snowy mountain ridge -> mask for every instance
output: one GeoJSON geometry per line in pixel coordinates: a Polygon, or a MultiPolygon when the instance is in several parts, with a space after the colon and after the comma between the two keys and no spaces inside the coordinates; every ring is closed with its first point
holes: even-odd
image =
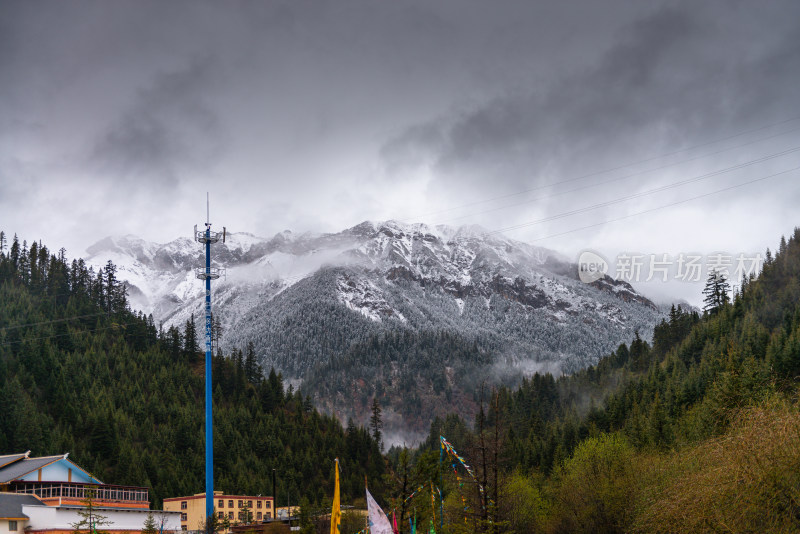
{"type": "MultiPolygon", "coordinates": [[[[422,354],[414,356],[435,371],[434,353],[447,362],[448,388],[467,387],[449,383],[454,376],[464,383],[483,375],[507,382],[538,369],[569,373],[593,363],[639,331],[646,337],[662,314],[628,284],[607,277],[587,285],[578,280],[577,267],[555,251],[516,241],[474,226],[458,228],[420,224],[367,221],[337,233],[322,234],[281,232],[268,239],[247,233],[229,233],[225,243],[212,246],[212,264],[226,268],[227,276],[212,283],[215,319],[222,323],[222,348],[241,348],[252,342],[263,368],[275,367],[289,379],[306,382],[319,405],[344,417],[364,418],[352,396],[364,401],[359,392],[326,391],[313,376],[332,363],[352,371],[340,381],[361,380],[376,395],[385,388],[373,385],[399,380],[422,395],[431,378],[396,361],[412,348],[399,348],[366,358],[365,353],[399,333],[422,354]],[[414,336],[427,336],[446,347],[419,348],[414,336]]],[[[186,237],[164,244],[149,243],[135,236],[107,237],[88,249],[87,263],[98,269],[110,259],[118,266],[117,277],[127,283],[132,307],[152,314],[157,322],[180,326],[194,314],[199,326],[203,308],[204,284],[195,278],[193,268],[204,265],[204,248],[186,237]]],[[[398,426],[405,426],[408,414],[417,409],[409,405],[396,417],[398,426]]],[[[433,413],[448,406],[423,395],[433,413]]]]}
{"type": "MultiPolygon", "coordinates": [[[[212,264],[227,267],[226,277],[213,283],[216,304],[227,331],[236,326],[234,317],[240,318],[261,302],[269,301],[285,290],[325,269],[342,269],[335,283],[337,301],[375,323],[391,317],[406,323],[403,313],[393,307],[381,286],[409,282],[425,287],[437,287],[451,298],[459,316],[464,315],[465,299],[478,299],[487,309],[494,294],[531,308],[549,310],[553,321],[563,321],[567,314],[583,312],[597,313],[612,322],[623,324],[625,315],[617,306],[597,305],[595,297],[596,289],[605,290],[622,299],[653,308],[652,303],[635,292],[628,284],[607,279],[599,281],[592,290],[577,281],[567,259],[554,251],[510,239],[477,226],[431,226],[420,223],[408,224],[390,220],[385,222],[367,221],[338,233],[297,235],[287,230],[268,239],[244,232],[228,233],[226,242],[212,246],[212,264]],[[376,276],[382,279],[382,284],[369,280],[376,276]]],[[[119,278],[127,283],[132,307],[154,315],[156,321],[180,325],[193,313],[200,317],[203,282],[194,278],[193,268],[204,266],[204,251],[201,245],[183,236],[165,244],[151,243],[132,235],[108,237],[87,248],[86,263],[98,270],[110,259],[117,265],[119,278]]]]}
{"type": "MultiPolygon", "coordinates": [[[[287,230],[267,239],[247,232],[228,233],[226,243],[214,245],[212,252],[213,265],[228,267],[228,279],[241,282],[290,285],[312,274],[326,265],[360,265],[374,268],[387,261],[394,262],[399,269],[392,276],[412,276],[421,279],[435,272],[463,284],[468,282],[470,276],[465,271],[474,257],[468,247],[458,246],[467,240],[479,240],[487,233],[479,227],[430,226],[422,224],[404,224],[393,221],[377,223],[367,221],[337,234],[295,234],[287,230]],[[453,261],[441,261],[443,255],[453,254],[453,261]],[[418,253],[423,256],[419,261],[410,257],[418,253]]],[[[202,292],[202,282],[193,283],[192,268],[204,266],[204,252],[201,245],[184,236],[163,245],[152,243],[132,235],[106,237],[87,249],[86,262],[97,270],[110,259],[118,266],[120,278],[129,284],[132,306],[169,323],[176,305],[198,297],[202,292]]],[[[492,243],[498,257],[514,265],[503,251],[504,247],[525,247],[526,259],[540,264],[554,252],[501,238],[494,238],[487,242],[492,243]]]]}

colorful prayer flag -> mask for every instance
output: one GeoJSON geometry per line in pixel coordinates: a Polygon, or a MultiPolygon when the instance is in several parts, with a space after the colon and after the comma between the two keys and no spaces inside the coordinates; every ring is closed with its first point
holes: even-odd
{"type": "Polygon", "coordinates": [[[341,517],[340,500],[339,467],[338,469],[338,457],[335,461],[335,482],[330,528],[330,534],[339,534],[340,532],[341,517]]]}
{"type": "Polygon", "coordinates": [[[380,507],[375,501],[368,490],[366,490],[367,504],[368,512],[369,530],[370,534],[393,534],[392,527],[387,517],[380,507]]]}

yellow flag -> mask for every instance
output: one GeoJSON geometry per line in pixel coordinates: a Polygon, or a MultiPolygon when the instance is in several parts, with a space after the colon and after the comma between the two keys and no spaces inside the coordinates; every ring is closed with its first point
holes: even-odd
{"type": "Polygon", "coordinates": [[[339,478],[338,457],[335,461],[335,484],[331,517],[330,530],[330,534],[339,534],[340,532],[341,517],[340,500],[339,478]]]}

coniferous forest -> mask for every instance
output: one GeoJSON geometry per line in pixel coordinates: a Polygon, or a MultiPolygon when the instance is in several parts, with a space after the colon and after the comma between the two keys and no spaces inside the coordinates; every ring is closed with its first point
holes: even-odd
{"type": "MultiPolygon", "coordinates": [[[[395,472],[403,474],[413,483],[442,476],[446,518],[454,532],[800,532],[800,411],[798,407],[798,381],[800,377],[800,229],[787,240],[782,238],[776,255],[768,251],[761,275],[744,279],[734,295],[711,273],[703,314],[673,307],[668,318],[656,326],[652,342],[636,337],[593,366],[562,379],[535,375],[516,388],[482,392],[483,403],[476,420],[469,425],[455,416],[433,421],[428,441],[415,453],[395,448],[388,452],[395,472]],[[462,471],[458,479],[448,460],[438,472],[439,435],[445,435],[470,462],[485,493],[462,471]]],[[[395,503],[403,502],[403,492],[395,489],[395,503]]],[[[437,511],[430,506],[421,508],[426,517],[437,511]]]]}
{"type": "MultiPolygon", "coordinates": [[[[64,249],[54,254],[38,242],[28,243],[2,236],[3,250],[0,258],[0,451],[6,454],[31,450],[33,455],[70,454],[70,458],[106,483],[149,486],[155,507],[166,497],[204,492],[204,359],[192,321],[182,329],[158,327],[153,319],[128,309],[124,285],[117,280],[115,267],[111,262],[95,273],[80,260],[67,261],[64,249]]],[[[346,499],[363,496],[363,475],[368,474],[378,495],[385,462],[369,431],[352,425],[344,428],[336,418],[318,413],[307,398],[286,385],[274,371],[264,374],[256,365],[251,346],[227,355],[214,355],[215,487],[227,492],[272,495],[272,470],[276,469],[279,504],[330,500],[333,489],[333,459],[338,457],[342,466],[342,491],[346,499]]]]}
{"type": "MultiPolygon", "coordinates": [[[[272,468],[278,469],[279,502],[301,498],[324,509],[332,494],[332,458],[341,458],[343,500],[362,497],[364,474],[385,510],[395,510],[402,532],[409,532],[408,517],[442,532],[790,532],[800,530],[800,413],[797,401],[800,358],[800,229],[768,256],[761,274],[744,280],[734,293],[717,279],[710,280],[704,312],[674,307],[648,340],[636,336],[596,364],[570,376],[532,375],[516,388],[489,389],[476,385],[478,415],[473,422],[451,415],[434,420],[427,440],[415,449],[392,447],[384,457],[380,450],[380,409],[373,401],[373,428],[343,427],[336,418],[320,414],[304,396],[286,387],[274,370],[263,376],[250,347],[214,356],[216,485],[226,491],[269,494],[272,468]],[[441,454],[439,437],[444,435],[472,469],[473,478],[453,457],[441,454]]],[[[150,486],[156,506],[165,497],[203,491],[203,362],[191,320],[183,329],[158,327],[151,319],[129,309],[113,263],[94,273],[79,260],[68,262],[62,249],[56,255],[40,244],[14,240],[0,254],[0,450],[52,454],[70,451],[71,458],[107,482],[150,486]]]]}

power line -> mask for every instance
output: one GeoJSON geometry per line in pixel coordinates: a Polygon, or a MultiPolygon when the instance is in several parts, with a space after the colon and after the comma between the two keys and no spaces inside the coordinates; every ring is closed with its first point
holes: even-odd
{"type": "MultiPolygon", "coordinates": [[[[511,204],[507,204],[494,208],[442,221],[436,224],[443,224],[472,217],[479,215],[490,213],[530,203],[553,198],[559,196],[605,185],[648,173],[653,172],[724,152],[731,149],[740,148],[750,143],[738,146],[690,159],[668,164],[651,169],[625,175],[607,180],[586,185],[563,191],[556,192],[548,195],[522,201],[511,204]]],[[[718,171],[704,175],[709,177],[719,173],[734,170],[781,156],[798,150],[800,147],[796,147],[791,149],[738,164],[734,166],[718,171]]],[[[798,128],[792,131],[800,131],[800,128],[798,128]]],[[[543,186],[540,188],[545,188],[550,186],[543,186]]]]}
{"type": "Polygon", "coordinates": [[[28,338],[19,340],[0,343],[0,346],[4,346],[28,342],[67,336],[78,335],[89,332],[93,332],[115,328],[125,327],[137,323],[131,322],[126,323],[113,323],[107,326],[90,329],[84,329],[79,332],[71,333],[56,334],[47,336],[42,336],[34,338],[28,338]]]}
{"type": "MultiPolygon", "coordinates": [[[[724,188],[671,203],[607,220],[563,232],[540,237],[532,239],[528,242],[539,241],[572,233],[583,230],[589,229],[648,213],[675,206],[699,199],[704,198],[738,188],[762,181],[794,171],[800,170],[800,165],[783,171],[759,178],[724,188]]],[[[538,221],[533,221],[530,223],[525,223],[495,230],[484,234],[484,236],[488,236],[522,228],[538,223],[538,221]]]]}
{"type": "MultiPolygon", "coordinates": [[[[686,152],[739,137],[747,134],[765,130],[780,125],[800,120],[800,116],[792,118],[744,131],[725,137],[637,161],[571,178],[550,183],[464,204],[442,210],[420,214],[411,218],[400,219],[402,223],[428,216],[440,214],[516,196],[554,186],[581,180],[591,177],[616,171],[686,152]]],[[[674,164],[680,164],[715,155],[730,150],[746,146],[798,131],[799,127],[769,136],[753,140],[731,147],[726,148],[712,153],[694,157],[674,164]]],[[[665,167],[673,165],[668,163],[665,167]]]]}
{"type": "Polygon", "coordinates": [[[800,145],[781,152],[739,164],[702,175],[672,183],[645,191],[599,203],[579,209],[563,212],[534,221],[530,221],[525,225],[531,225],[567,217],[600,208],[605,207],[652,194],[661,192],[678,187],[708,179],[732,171],[737,170],[792,153],[800,151],[800,145]]]}
{"type": "Polygon", "coordinates": [[[78,319],[107,315],[111,315],[118,312],[98,312],[100,313],[89,314],[62,318],[44,321],[33,323],[21,324],[5,327],[0,327],[0,331],[7,331],[25,327],[45,325],[46,324],[50,324],[78,319]]]}

